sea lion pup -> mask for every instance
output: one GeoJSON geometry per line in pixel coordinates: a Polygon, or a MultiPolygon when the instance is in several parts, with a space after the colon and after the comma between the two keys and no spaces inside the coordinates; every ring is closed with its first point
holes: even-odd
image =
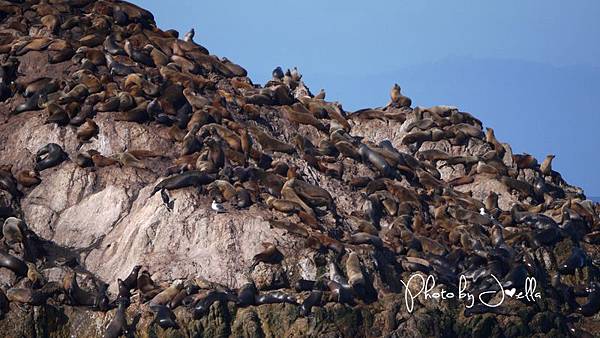
{"type": "Polygon", "coordinates": [[[551,154],[549,156],[548,154],[540,166],[540,171],[542,175],[547,176],[551,174],[552,172],[552,161],[555,157],[555,155],[551,154]]]}
{"type": "Polygon", "coordinates": [[[126,312],[128,305],[129,307],[130,300],[125,298],[116,300],[117,304],[117,310],[115,311],[115,315],[107,327],[103,337],[106,338],[117,338],[122,336],[120,335],[128,336],[130,335],[129,328],[126,317],[126,312]]]}
{"type": "Polygon", "coordinates": [[[390,92],[391,102],[387,105],[389,106],[397,108],[408,107],[410,107],[412,103],[411,99],[401,94],[401,88],[398,84],[394,84],[390,92]]]}
{"type": "Polygon", "coordinates": [[[207,174],[201,171],[196,170],[192,170],[176,175],[172,176],[163,180],[156,185],[151,194],[151,196],[162,189],[172,190],[190,186],[198,186],[205,185],[214,181],[216,176],[207,174]]]}
{"type": "Polygon", "coordinates": [[[22,277],[27,275],[28,269],[27,265],[20,259],[1,250],[0,251],[0,266],[8,269],[14,272],[18,276],[22,276],[22,277]]]}
{"type": "Polygon", "coordinates": [[[24,187],[32,187],[41,183],[41,180],[38,175],[34,170],[20,170],[15,177],[18,183],[22,185],[24,187]]]}
{"type": "Polygon", "coordinates": [[[25,262],[28,268],[27,277],[31,283],[31,287],[34,288],[38,288],[45,284],[46,282],[45,278],[44,277],[37,269],[34,263],[29,262],[25,262]]]}
{"type": "Polygon", "coordinates": [[[38,172],[52,167],[58,165],[68,158],[68,156],[58,144],[50,143],[38,150],[36,154],[36,161],[35,170],[38,172]]]}
{"type": "Polygon", "coordinates": [[[151,299],[149,303],[150,307],[157,305],[166,305],[183,289],[184,285],[183,280],[175,280],[169,287],[159,293],[151,299]]]}
{"type": "Polygon", "coordinates": [[[262,245],[264,249],[263,251],[257,254],[253,258],[253,262],[250,269],[253,269],[257,264],[261,262],[269,264],[279,264],[284,259],[283,255],[277,248],[275,244],[267,242],[263,242],[262,245]]]}
{"type": "Polygon", "coordinates": [[[70,270],[64,276],[62,285],[71,305],[75,305],[86,306],[105,311],[108,309],[108,298],[104,292],[95,293],[84,290],[79,287],[76,277],[77,276],[75,271],[70,270]]]}

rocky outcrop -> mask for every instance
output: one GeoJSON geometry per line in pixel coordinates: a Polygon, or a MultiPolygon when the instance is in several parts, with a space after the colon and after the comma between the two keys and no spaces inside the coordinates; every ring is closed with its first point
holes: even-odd
{"type": "Polygon", "coordinates": [[[454,107],[411,108],[411,103],[395,85],[388,106],[349,113],[339,104],[311,94],[297,70],[274,70],[273,79],[263,86],[252,83],[244,69],[226,59],[211,55],[188,34],[180,40],[177,32],[158,29],[150,12],[122,1],[39,1],[0,2],[0,195],[0,332],[2,336],[98,337],[109,333],[147,337],[222,336],[243,337],[436,336],[582,336],[599,331],[600,287],[598,280],[600,229],[599,206],[587,200],[581,189],[567,184],[548,162],[541,163],[526,154],[515,154],[475,117],[454,107]],[[417,297],[409,308],[405,283],[415,295],[422,285],[408,283],[415,274],[435,276],[437,282],[430,292],[456,291],[462,274],[474,295],[491,290],[489,304],[503,300],[501,307],[465,306],[464,300],[417,297]],[[525,290],[525,277],[534,277],[539,298],[520,301],[504,292],[525,290]],[[67,154],[46,168],[39,165],[47,159],[39,151],[51,143],[67,154]],[[117,323],[123,307],[126,326],[110,331],[117,323]],[[119,283],[132,275],[132,284],[119,287],[119,283]]]}

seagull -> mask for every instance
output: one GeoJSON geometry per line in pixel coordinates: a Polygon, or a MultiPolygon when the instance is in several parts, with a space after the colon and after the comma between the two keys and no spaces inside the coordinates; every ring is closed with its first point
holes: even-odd
{"type": "Polygon", "coordinates": [[[213,201],[211,207],[212,209],[218,213],[225,213],[226,211],[222,204],[216,202],[218,201],[214,200],[213,201]]]}

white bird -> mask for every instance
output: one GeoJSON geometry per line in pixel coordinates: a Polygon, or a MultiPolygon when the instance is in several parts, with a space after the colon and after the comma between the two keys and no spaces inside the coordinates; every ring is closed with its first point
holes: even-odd
{"type": "Polygon", "coordinates": [[[485,209],[483,208],[484,207],[480,208],[480,214],[482,215],[486,215],[485,209]]]}
{"type": "Polygon", "coordinates": [[[216,200],[213,200],[211,207],[212,209],[218,213],[225,213],[226,211],[222,204],[216,202],[216,200]]]}

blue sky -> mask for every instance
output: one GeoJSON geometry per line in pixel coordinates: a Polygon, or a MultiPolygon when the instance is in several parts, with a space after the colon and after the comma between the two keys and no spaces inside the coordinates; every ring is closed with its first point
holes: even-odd
{"type": "Polygon", "coordinates": [[[600,162],[600,26],[600,1],[506,0],[501,2],[477,1],[371,1],[298,1],[280,0],[205,2],[187,0],[172,2],[153,0],[132,1],[152,11],[161,29],[175,28],[182,35],[193,26],[196,31],[196,40],[216,55],[228,57],[246,68],[254,82],[265,83],[275,66],[290,67],[297,66],[314,93],[324,87],[329,100],[340,100],[346,110],[385,105],[390,87],[397,81],[414,104],[424,106],[440,104],[456,105],[480,118],[486,125],[494,128],[499,139],[512,145],[514,152],[528,152],[541,160],[548,152],[557,155],[553,165],[570,183],[583,187],[587,196],[600,196],[600,178],[597,173],[600,162]]]}

